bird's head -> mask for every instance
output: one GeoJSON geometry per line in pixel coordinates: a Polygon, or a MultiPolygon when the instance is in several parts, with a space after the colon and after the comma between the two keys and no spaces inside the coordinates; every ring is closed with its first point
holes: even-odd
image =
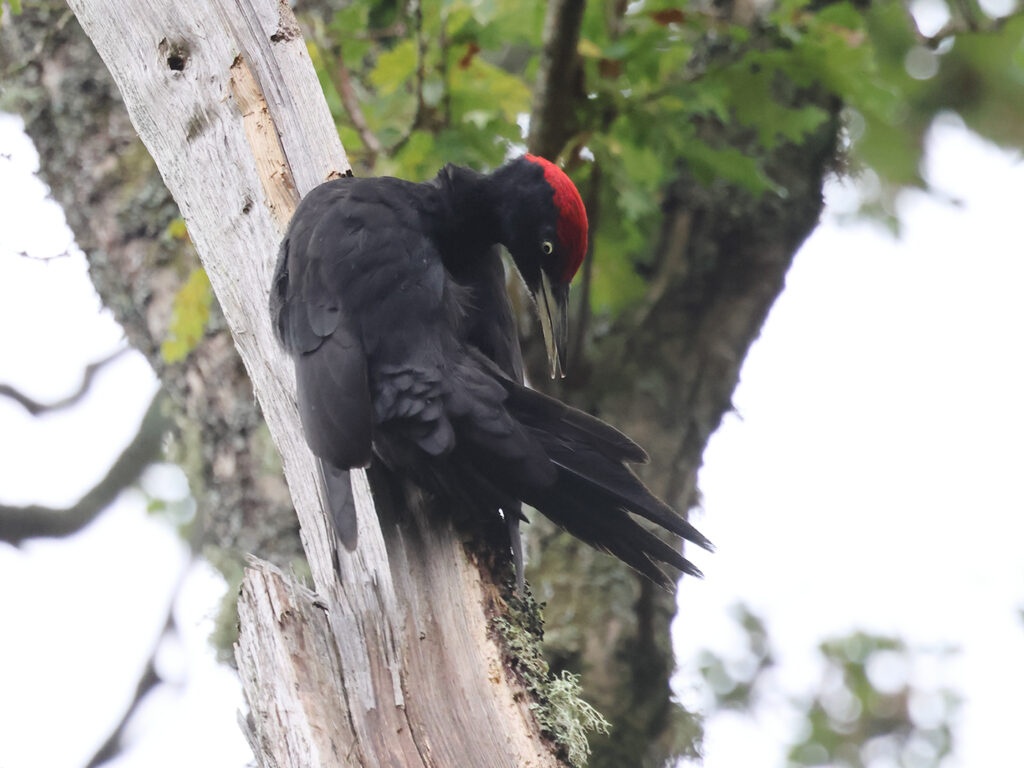
{"type": "Polygon", "coordinates": [[[497,172],[503,240],[537,307],[553,377],[563,376],[568,333],[567,316],[569,285],[581,265],[587,249],[588,227],[585,208],[579,192],[571,180],[558,166],[543,158],[527,154],[512,161],[497,172]]]}

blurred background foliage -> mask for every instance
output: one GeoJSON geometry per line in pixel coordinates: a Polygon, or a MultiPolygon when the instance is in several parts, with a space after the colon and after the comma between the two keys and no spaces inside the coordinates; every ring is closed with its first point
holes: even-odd
{"type": "MultiPolygon", "coordinates": [[[[777,3],[682,3],[669,0],[607,0],[586,5],[577,51],[582,67],[574,91],[567,141],[559,157],[598,216],[592,223],[592,250],[580,295],[587,296],[588,333],[600,335],[621,312],[643,300],[652,271],[665,190],[682,168],[700,182],[724,181],[756,195],[788,196],[784,181],[774,176],[765,159],[782,142],[799,143],[830,117],[816,103],[791,107],[793,89],[822,89],[842,104],[841,150],[834,169],[859,179],[860,205],[853,215],[871,217],[898,233],[896,198],[903,189],[932,190],[920,171],[926,136],[935,118],[955,112],[974,132],[1006,148],[1024,146],[1024,19],[1014,2],[947,0],[900,2],[789,0],[777,3]],[[726,127],[748,133],[741,146],[720,139],[726,127]]],[[[487,170],[526,148],[547,4],[541,0],[355,0],[338,9],[305,14],[308,48],[356,175],[392,175],[421,181],[434,175],[442,161],[487,170]]],[[[169,363],[182,358],[195,334],[179,334],[168,345],[169,363]]],[[[189,318],[187,300],[181,323],[196,324],[189,318]]]]}
{"type": "Polygon", "coordinates": [[[816,650],[820,679],[808,695],[787,696],[774,678],[775,655],[766,622],[744,605],[734,605],[731,614],[742,640],[743,651],[727,657],[705,650],[696,661],[710,698],[705,707],[711,711],[728,711],[756,718],[765,709],[788,710],[795,725],[795,735],[785,759],[789,766],[835,766],[845,768],[867,768],[881,765],[904,768],[938,768],[953,751],[953,729],[960,703],[957,693],[940,682],[942,676],[935,672],[956,655],[956,648],[911,648],[901,638],[855,632],[823,641],[816,650]]]}
{"type": "MultiPolygon", "coordinates": [[[[1004,146],[1020,146],[1024,139],[1024,18],[1008,7],[1004,16],[992,16],[978,2],[923,0],[910,4],[787,0],[748,19],[720,14],[715,6],[658,1],[588,3],[577,49],[583,63],[579,87],[585,95],[573,116],[572,136],[560,157],[584,191],[596,163],[603,171],[599,208],[603,212],[595,233],[590,308],[599,316],[612,316],[643,296],[645,269],[649,269],[663,191],[681,163],[699,180],[726,179],[756,194],[786,195],[786,190],[764,165],[764,155],[782,141],[798,142],[829,117],[820,106],[789,107],[786,90],[819,87],[843,101],[843,166],[864,178],[861,212],[896,227],[895,196],[905,188],[929,189],[920,171],[925,135],[936,116],[953,110],[977,133],[1004,146]],[[709,119],[750,131],[745,149],[719,143],[698,128],[709,119]]],[[[439,160],[490,169],[523,146],[537,70],[545,5],[537,0],[428,0],[406,4],[394,1],[358,2],[312,21],[308,45],[344,143],[357,174],[376,173],[423,180],[436,172],[439,160]]]]}

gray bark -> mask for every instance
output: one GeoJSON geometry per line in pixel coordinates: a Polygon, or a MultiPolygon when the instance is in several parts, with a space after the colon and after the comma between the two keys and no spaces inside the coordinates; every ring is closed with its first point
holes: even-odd
{"type": "Polygon", "coordinates": [[[575,112],[585,98],[582,65],[577,49],[585,6],[585,0],[550,0],[545,16],[544,41],[538,72],[528,143],[530,151],[552,160],[557,158],[566,142],[578,129],[578,121],[575,112]]]}

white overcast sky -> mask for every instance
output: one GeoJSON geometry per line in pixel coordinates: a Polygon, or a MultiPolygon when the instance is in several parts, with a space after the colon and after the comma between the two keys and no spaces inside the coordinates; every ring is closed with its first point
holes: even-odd
{"type": "MultiPolygon", "coordinates": [[[[870,225],[840,226],[830,213],[799,254],[782,296],[744,366],[736,408],[710,443],[701,480],[706,502],[697,523],[719,548],[715,555],[691,552],[707,579],[683,584],[676,633],[680,695],[690,704],[703,701],[690,660],[705,646],[728,657],[739,652],[737,634],[728,607],[743,600],[765,619],[778,654],[777,687],[787,695],[809,691],[821,670],[814,649],[823,638],[857,629],[903,635],[915,648],[960,648],[949,662],[932,655],[910,674],[924,688],[953,685],[965,696],[952,766],[1024,765],[1024,746],[1016,734],[1024,707],[1024,630],[1017,615],[1024,604],[1024,471],[1024,315],[1020,201],[1024,169],[1018,158],[984,144],[951,119],[932,131],[926,177],[959,205],[912,193],[901,200],[902,238],[898,240],[870,225]]],[[[128,733],[133,745],[118,767],[245,766],[248,753],[234,722],[242,702],[231,672],[215,664],[204,640],[224,584],[207,566],[189,566],[184,548],[167,525],[146,515],[141,494],[127,492],[95,525],[69,540],[31,542],[17,551],[0,544],[0,768],[80,768],[117,720],[161,626],[174,585],[187,574],[175,612],[184,637],[162,651],[159,666],[174,683],[153,694],[128,733]]],[[[61,215],[31,174],[37,161],[15,118],[0,116],[0,378],[44,400],[72,391],[83,366],[119,346],[121,334],[92,291],[81,254],[42,263],[16,255],[50,256],[71,246],[61,215]]],[[[141,356],[131,354],[103,373],[82,406],[37,420],[0,400],[0,499],[8,503],[69,504],[102,473],[132,435],[157,384],[141,356]]],[[[706,768],[780,767],[793,722],[783,698],[751,718],[726,715],[708,721],[706,768]]],[[[848,206],[849,192],[832,184],[829,203],[848,206]]]]}

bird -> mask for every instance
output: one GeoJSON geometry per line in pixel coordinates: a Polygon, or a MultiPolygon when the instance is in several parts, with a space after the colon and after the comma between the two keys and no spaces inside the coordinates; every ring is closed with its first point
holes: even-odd
{"type": "Polygon", "coordinates": [[[628,465],[649,461],[644,449],[602,420],[525,386],[515,318],[507,292],[502,250],[504,246],[537,309],[552,377],[564,376],[569,286],[585,257],[588,239],[586,209],[576,186],[554,162],[526,153],[485,174],[449,163],[430,181],[418,183],[390,177],[338,178],[315,187],[300,201],[282,240],[270,289],[270,311],[276,338],[294,360],[298,408],[306,440],[321,465],[327,506],[339,541],[351,551],[359,537],[346,470],[378,462],[427,491],[477,514],[506,519],[518,587],[524,583],[519,527],[522,504],[529,505],[584,542],[619,559],[661,587],[672,588],[664,566],[698,577],[701,572],[682,555],[679,537],[711,551],[712,544],[682,516],[648,490],[628,465]],[[641,516],[674,536],[669,545],[633,518],[641,516]]]}

